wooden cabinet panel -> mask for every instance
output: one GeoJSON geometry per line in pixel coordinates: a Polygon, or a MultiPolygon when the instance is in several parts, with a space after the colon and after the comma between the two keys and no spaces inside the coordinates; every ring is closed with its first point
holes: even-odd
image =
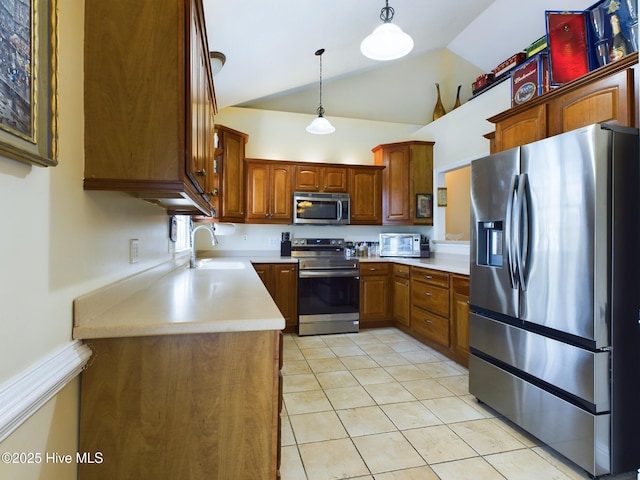
{"type": "Polygon", "coordinates": [[[412,280],[411,291],[411,299],[412,305],[416,306],[447,318],[449,318],[449,290],[444,288],[433,286],[412,280]]]}
{"type": "Polygon", "coordinates": [[[452,275],[451,282],[451,347],[450,347],[457,361],[468,366],[469,346],[469,277],[457,275],[452,275]]]}
{"type": "Polygon", "coordinates": [[[378,225],[382,223],[382,176],[380,168],[362,167],[351,167],[349,170],[349,190],[351,201],[351,224],[378,225]]]}
{"type": "Polygon", "coordinates": [[[216,125],[215,130],[218,135],[219,146],[216,158],[216,170],[212,176],[220,178],[215,190],[208,192],[216,208],[219,221],[240,223],[244,222],[245,206],[245,173],[244,169],[245,145],[248,140],[248,135],[221,125],[216,125]]]}
{"type": "Polygon", "coordinates": [[[294,171],[294,191],[318,192],[337,193],[347,193],[347,188],[348,170],[346,166],[341,166],[337,165],[333,166],[305,165],[300,164],[295,166],[294,171]]]}
{"type": "Polygon", "coordinates": [[[415,206],[416,194],[421,193],[433,193],[433,142],[410,141],[401,143],[379,145],[373,149],[375,165],[380,165],[386,167],[382,172],[382,223],[392,225],[432,225],[432,219],[417,218],[415,206]]]}
{"type": "Polygon", "coordinates": [[[376,263],[370,262],[362,262],[360,265],[360,322],[370,322],[391,321],[390,302],[390,273],[391,269],[390,264],[383,262],[376,263]]]}
{"type": "Polygon", "coordinates": [[[298,265],[290,263],[254,263],[253,266],[260,277],[272,298],[285,319],[285,330],[294,332],[297,331],[298,321],[298,265]]]}
{"type": "Polygon", "coordinates": [[[414,305],[411,307],[411,328],[415,330],[418,334],[422,335],[430,339],[447,348],[449,347],[449,322],[448,318],[444,318],[433,314],[414,305]]]}
{"type": "Polygon", "coordinates": [[[518,146],[546,138],[547,134],[547,108],[544,104],[524,111],[505,120],[496,125],[495,143],[498,151],[506,150],[518,146]]]}
{"type": "Polygon", "coordinates": [[[399,275],[393,275],[393,317],[394,321],[408,327],[410,326],[410,304],[411,300],[410,293],[410,282],[407,276],[399,275]]]}
{"type": "Polygon", "coordinates": [[[275,223],[286,224],[292,222],[292,191],[291,166],[283,162],[255,160],[246,160],[246,183],[247,205],[246,221],[252,223],[275,223]]]}
{"type": "Polygon", "coordinates": [[[85,146],[84,188],[88,190],[105,190],[124,191],[163,207],[171,213],[199,214],[212,215],[212,206],[206,193],[206,176],[211,170],[213,155],[209,138],[213,133],[212,114],[215,110],[215,97],[208,59],[201,0],[175,0],[160,8],[151,0],[141,0],[136,2],[88,2],[85,6],[85,86],[84,90],[85,146]],[[131,41],[152,38],[153,42],[131,41]]]}
{"type": "Polygon", "coordinates": [[[634,112],[632,102],[633,70],[629,69],[598,81],[570,91],[557,97],[549,104],[550,114],[549,136],[565,132],[591,124],[604,122],[614,124],[628,126],[633,125],[634,121],[633,116],[634,112]]]}
{"type": "Polygon", "coordinates": [[[77,478],[95,480],[130,479],[143,480],[205,478],[228,478],[275,479],[277,475],[278,444],[280,339],[280,331],[263,331],[100,339],[92,340],[93,359],[82,373],[79,452],[103,452],[105,461],[101,463],[79,463],[77,478]]]}

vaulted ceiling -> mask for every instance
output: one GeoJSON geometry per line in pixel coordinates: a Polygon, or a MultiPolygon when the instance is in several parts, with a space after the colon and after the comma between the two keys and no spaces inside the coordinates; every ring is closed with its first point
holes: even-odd
{"type": "Polygon", "coordinates": [[[594,0],[531,0],[524,2],[509,0],[390,0],[388,4],[396,10],[393,21],[414,39],[415,47],[407,57],[389,62],[372,61],[360,53],[360,42],[381,22],[379,15],[384,2],[380,0],[279,0],[271,2],[260,0],[203,0],[210,51],[222,51],[227,57],[225,66],[214,78],[218,108],[237,106],[313,114],[318,105],[319,61],[314,52],[323,47],[323,102],[327,117],[336,116],[422,125],[430,122],[435,100],[435,82],[440,83],[445,108],[449,109],[454,103],[457,85],[461,85],[463,102],[471,96],[471,84],[479,73],[487,72],[546,33],[544,10],[581,10],[590,6],[594,0]]]}

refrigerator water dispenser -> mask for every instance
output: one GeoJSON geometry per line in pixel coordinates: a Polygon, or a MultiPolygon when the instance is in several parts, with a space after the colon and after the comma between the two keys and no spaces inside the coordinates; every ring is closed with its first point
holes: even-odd
{"type": "Polygon", "coordinates": [[[497,267],[503,267],[503,221],[490,221],[488,222],[479,222],[478,227],[477,246],[476,251],[478,256],[477,261],[478,265],[483,265],[497,267]]]}

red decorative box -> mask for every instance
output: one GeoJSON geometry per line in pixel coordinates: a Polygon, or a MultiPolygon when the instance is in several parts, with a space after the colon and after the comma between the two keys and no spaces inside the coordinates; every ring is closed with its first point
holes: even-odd
{"type": "Polygon", "coordinates": [[[505,73],[524,62],[526,58],[526,53],[520,52],[514,55],[500,64],[492,70],[495,80],[501,75],[505,73]]]}
{"type": "Polygon", "coordinates": [[[546,53],[539,53],[528,59],[528,61],[512,70],[511,75],[512,99],[512,106],[519,105],[545,93],[550,90],[550,83],[548,63],[548,57],[546,53]]]}
{"type": "Polygon", "coordinates": [[[556,11],[546,11],[547,38],[549,47],[551,79],[552,85],[559,85],[569,82],[586,74],[590,71],[589,54],[589,41],[587,27],[587,12],[579,11],[568,12],[556,11]]]}
{"type": "Polygon", "coordinates": [[[480,90],[493,82],[494,78],[493,74],[482,74],[476,78],[476,80],[472,85],[472,92],[474,94],[480,90]]]}

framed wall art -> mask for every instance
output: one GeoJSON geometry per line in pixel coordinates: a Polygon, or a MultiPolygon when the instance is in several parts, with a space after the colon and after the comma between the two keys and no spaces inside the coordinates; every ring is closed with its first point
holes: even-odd
{"type": "Polygon", "coordinates": [[[421,193],[416,195],[416,218],[432,218],[433,214],[433,210],[432,207],[433,203],[432,194],[421,193]]]}
{"type": "Polygon", "coordinates": [[[438,188],[437,191],[437,205],[440,206],[446,207],[447,205],[447,189],[445,188],[438,188]]]}
{"type": "Polygon", "coordinates": [[[0,156],[39,166],[57,166],[58,146],[57,110],[58,104],[58,47],[57,0],[3,0],[1,10],[0,35],[2,39],[0,46],[0,156]]]}

